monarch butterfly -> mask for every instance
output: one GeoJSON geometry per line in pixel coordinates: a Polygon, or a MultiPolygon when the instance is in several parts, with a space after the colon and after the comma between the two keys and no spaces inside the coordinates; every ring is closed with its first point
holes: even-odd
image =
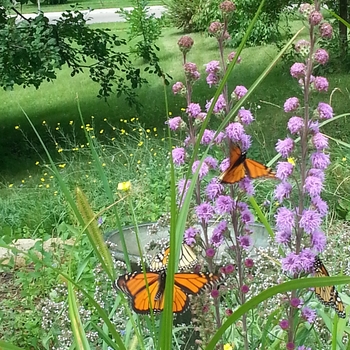
{"type": "Polygon", "coordinates": [[[246,176],[252,179],[260,177],[264,177],[275,178],[275,173],[269,168],[263,164],[251,159],[246,159],[246,152],[242,152],[238,145],[233,145],[230,149],[230,163],[229,168],[220,175],[219,179],[222,183],[231,184],[235,183],[241,180],[246,176]]]}
{"type": "MultiPolygon", "coordinates": [[[[149,313],[151,308],[156,312],[162,311],[164,307],[164,294],[166,278],[166,274],[163,270],[162,272],[146,272],[146,277],[148,285],[148,292],[143,273],[134,272],[120,276],[113,284],[114,288],[119,289],[129,297],[133,310],[137,313],[142,314],[149,313]]],[[[175,273],[174,279],[173,312],[180,313],[186,310],[189,304],[189,295],[197,295],[210,286],[214,285],[222,280],[223,275],[219,274],[205,273],[175,273]]]]}
{"type": "MultiPolygon", "coordinates": [[[[185,243],[182,243],[178,265],[179,270],[184,270],[189,268],[195,265],[198,261],[197,257],[190,246],[185,243]]],[[[170,246],[161,253],[156,254],[150,263],[150,267],[151,271],[158,271],[162,270],[166,268],[168,263],[170,251],[170,246]]]]}
{"type": "MultiPolygon", "coordinates": [[[[315,293],[317,297],[324,305],[329,306],[333,308],[340,318],[345,318],[346,314],[344,310],[344,305],[337,291],[334,286],[326,286],[322,287],[315,287],[315,293]]],[[[328,272],[324,265],[318,256],[315,257],[314,265],[315,277],[322,277],[329,276],[328,272]]]]}

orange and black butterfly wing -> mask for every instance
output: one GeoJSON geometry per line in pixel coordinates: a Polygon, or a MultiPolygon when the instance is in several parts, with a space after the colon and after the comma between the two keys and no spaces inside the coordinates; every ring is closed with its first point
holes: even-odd
{"type": "Polygon", "coordinates": [[[275,174],[272,170],[272,169],[257,161],[249,159],[245,159],[244,163],[243,163],[246,175],[250,178],[253,179],[261,177],[264,177],[275,178],[275,174]]]}
{"type": "Polygon", "coordinates": [[[245,177],[245,173],[244,162],[246,158],[246,153],[242,153],[240,147],[236,145],[232,145],[230,149],[230,164],[227,170],[220,175],[219,179],[221,183],[232,184],[238,182],[244,178],[245,177]]]}
{"type": "MultiPolygon", "coordinates": [[[[321,287],[315,287],[315,293],[320,302],[325,305],[333,308],[340,318],[345,318],[346,316],[344,305],[337,291],[334,286],[325,286],[321,287]]],[[[315,258],[314,264],[315,276],[320,277],[329,276],[328,272],[324,265],[317,255],[315,258]]]]}
{"type": "Polygon", "coordinates": [[[161,283],[162,279],[160,273],[147,272],[146,275],[148,286],[148,291],[145,280],[144,274],[135,272],[133,273],[124,275],[119,277],[115,285],[119,289],[130,298],[133,310],[137,313],[149,313],[151,306],[155,312],[160,311],[157,307],[158,303],[156,300],[156,298],[159,293],[161,287],[161,283]]]}

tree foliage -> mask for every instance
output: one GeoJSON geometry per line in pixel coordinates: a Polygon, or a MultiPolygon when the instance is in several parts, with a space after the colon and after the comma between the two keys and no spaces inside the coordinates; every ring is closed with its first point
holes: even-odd
{"type": "Polygon", "coordinates": [[[87,25],[83,14],[78,11],[67,11],[54,23],[49,23],[48,19],[41,13],[33,19],[26,19],[18,13],[21,19],[20,21],[9,15],[8,9],[4,6],[0,8],[0,86],[6,89],[13,89],[15,85],[32,86],[39,88],[43,81],[52,81],[57,78],[56,71],[66,65],[71,69],[71,76],[87,70],[91,79],[100,85],[98,96],[106,98],[112,94],[117,94],[118,98],[122,93],[131,105],[136,103],[136,95],[134,89],[147,82],[141,75],[140,69],[133,65],[126,51],[127,45],[126,41],[107,31],[109,30],[93,29],[87,25]]]}

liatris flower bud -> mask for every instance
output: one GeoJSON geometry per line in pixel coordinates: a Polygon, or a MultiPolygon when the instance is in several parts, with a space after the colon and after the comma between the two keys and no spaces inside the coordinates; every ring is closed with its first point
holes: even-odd
{"type": "Polygon", "coordinates": [[[221,35],[223,28],[223,24],[220,22],[216,21],[211,23],[208,30],[210,34],[212,34],[217,37],[221,35]]]}
{"type": "Polygon", "coordinates": [[[309,18],[309,22],[310,24],[315,26],[319,24],[323,19],[323,18],[322,14],[318,11],[314,11],[310,13],[309,18]]]}
{"type": "Polygon", "coordinates": [[[315,53],[314,54],[314,60],[319,63],[323,65],[327,63],[329,59],[329,56],[327,51],[323,49],[317,49],[315,53]]]}
{"type": "Polygon", "coordinates": [[[180,49],[180,51],[184,53],[185,54],[189,52],[192,47],[194,43],[193,39],[191,37],[187,36],[182,36],[178,41],[178,45],[180,49]]]}
{"type": "MultiPolygon", "coordinates": [[[[228,56],[228,61],[231,62],[235,56],[236,54],[236,52],[232,51],[234,52],[231,52],[228,56]]],[[[239,63],[241,62],[241,57],[239,56],[236,62],[239,63]]]]}
{"type": "Polygon", "coordinates": [[[329,23],[325,22],[320,27],[320,34],[322,38],[330,39],[332,38],[333,30],[332,26],[329,23]]]}
{"type": "Polygon", "coordinates": [[[314,8],[311,4],[307,3],[304,3],[300,5],[299,12],[303,14],[306,17],[308,17],[314,9],[314,8]]]}
{"type": "Polygon", "coordinates": [[[185,88],[184,84],[181,82],[177,82],[172,86],[172,90],[174,94],[175,95],[179,93],[181,93],[185,92],[186,89],[185,88]]]}
{"type": "Polygon", "coordinates": [[[303,56],[308,56],[310,49],[310,42],[306,41],[308,40],[299,40],[295,45],[295,50],[303,56]]]}
{"type": "Polygon", "coordinates": [[[304,63],[295,63],[291,66],[290,71],[290,73],[292,77],[296,78],[300,78],[305,77],[306,67],[304,63]]]}
{"type": "Polygon", "coordinates": [[[288,320],[284,319],[280,321],[279,324],[282,329],[285,330],[289,328],[289,324],[288,320]]]}
{"type": "Polygon", "coordinates": [[[223,11],[221,12],[228,13],[232,12],[236,10],[236,6],[232,1],[226,0],[219,5],[219,9],[223,11]]]}

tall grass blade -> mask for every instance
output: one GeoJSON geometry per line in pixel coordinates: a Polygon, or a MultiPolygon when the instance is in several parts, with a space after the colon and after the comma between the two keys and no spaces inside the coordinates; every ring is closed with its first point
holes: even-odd
{"type": "Polygon", "coordinates": [[[83,325],[80,318],[77,305],[74,291],[71,283],[68,281],[67,286],[68,284],[68,298],[69,312],[69,316],[71,323],[71,327],[74,337],[76,349],[86,350],[90,350],[89,342],[87,340],[83,325]]]}

